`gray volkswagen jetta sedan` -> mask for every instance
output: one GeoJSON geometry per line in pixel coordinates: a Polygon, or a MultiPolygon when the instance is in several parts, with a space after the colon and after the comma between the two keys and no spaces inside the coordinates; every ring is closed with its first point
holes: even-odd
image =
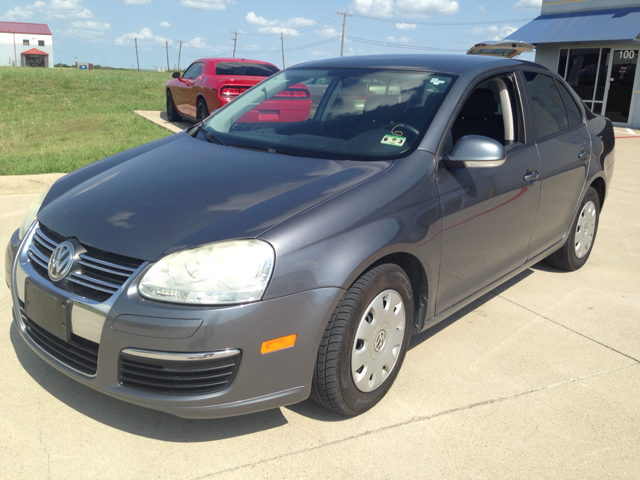
{"type": "Polygon", "coordinates": [[[6,249],[6,278],[13,295],[15,326],[27,344],[47,363],[83,384],[120,399],[183,417],[206,418],[243,414],[299,402],[311,396],[317,403],[346,415],[362,414],[382,399],[398,375],[410,339],[541,259],[563,270],[576,270],[585,264],[592,250],[615,161],[612,122],[591,112],[557,74],[530,62],[471,56],[395,55],[339,58],[301,64],[270,77],[187,131],[109,157],[61,178],[33,204],[6,249]],[[313,103],[307,120],[291,122],[277,109],[304,98],[313,103]],[[303,84],[324,84],[327,88],[312,100],[303,84]]]}

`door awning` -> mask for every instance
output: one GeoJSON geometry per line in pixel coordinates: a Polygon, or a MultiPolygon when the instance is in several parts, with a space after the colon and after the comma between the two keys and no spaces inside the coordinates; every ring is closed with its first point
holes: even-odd
{"type": "Polygon", "coordinates": [[[30,49],[21,53],[21,54],[26,55],[41,55],[48,56],[48,53],[47,53],[35,48],[31,48],[33,49],[30,49]]]}
{"type": "Polygon", "coordinates": [[[629,41],[638,39],[640,32],[640,6],[631,8],[623,8],[545,15],[541,15],[510,35],[507,39],[518,40],[533,44],[558,43],[588,41],[629,41]]]}

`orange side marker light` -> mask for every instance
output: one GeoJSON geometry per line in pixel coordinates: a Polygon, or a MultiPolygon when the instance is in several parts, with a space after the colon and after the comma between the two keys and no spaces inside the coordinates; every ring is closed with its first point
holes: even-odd
{"type": "Polygon", "coordinates": [[[297,338],[296,334],[286,336],[282,337],[263,342],[261,348],[261,354],[264,354],[294,346],[297,338]]]}

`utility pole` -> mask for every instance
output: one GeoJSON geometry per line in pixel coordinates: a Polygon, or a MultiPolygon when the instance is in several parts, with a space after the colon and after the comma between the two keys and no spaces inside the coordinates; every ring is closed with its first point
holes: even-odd
{"type": "Polygon", "coordinates": [[[282,53],[283,67],[283,71],[285,68],[285,62],[284,51],[283,38],[283,34],[281,31],[281,43],[282,53]]]}
{"type": "Polygon", "coordinates": [[[238,32],[237,31],[233,31],[230,33],[234,33],[233,42],[234,40],[233,54],[234,59],[235,57],[236,48],[237,38],[238,32]]]}
{"type": "Polygon", "coordinates": [[[169,61],[168,48],[168,41],[164,42],[166,43],[167,61],[167,71],[171,70],[170,69],[169,61]]]}
{"type": "Polygon", "coordinates": [[[346,16],[352,17],[354,15],[350,15],[345,12],[338,12],[340,11],[336,12],[340,15],[343,15],[342,37],[341,42],[341,50],[340,55],[342,58],[343,54],[344,41],[345,33],[346,16]]]}
{"type": "Polygon", "coordinates": [[[135,38],[135,43],[136,55],[137,65],[138,71],[140,71],[139,64],[138,50],[137,45],[137,38],[135,38]]]}
{"type": "Polygon", "coordinates": [[[181,46],[183,42],[184,41],[179,41],[179,50],[178,63],[177,68],[178,72],[180,70],[179,65],[180,67],[180,60],[181,50],[181,46]]]}

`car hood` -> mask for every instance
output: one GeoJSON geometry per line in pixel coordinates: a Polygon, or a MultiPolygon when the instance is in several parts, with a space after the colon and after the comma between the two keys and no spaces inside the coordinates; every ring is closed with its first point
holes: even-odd
{"type": "Polygon", "coordinates": [[[60,192],[61,188],[51,189],[58,196],[47,198],[38,215],[39,221],[48,228],[66,237],[75,237],[84,245],[133,258],[154,261],[172,252],[203,244],[227,239],[256,237],[278,224],[314,205],[385,170],[392,162],[357,162],[305,158],[251,151],[211,144],[184,134],[177,134],[174,141],[159,141],[157,146],[115,165],[105,163],[108,168],[89,178],[79,170],[77,174],[80,181],[67,180],[70,187],[60,192]]]}

